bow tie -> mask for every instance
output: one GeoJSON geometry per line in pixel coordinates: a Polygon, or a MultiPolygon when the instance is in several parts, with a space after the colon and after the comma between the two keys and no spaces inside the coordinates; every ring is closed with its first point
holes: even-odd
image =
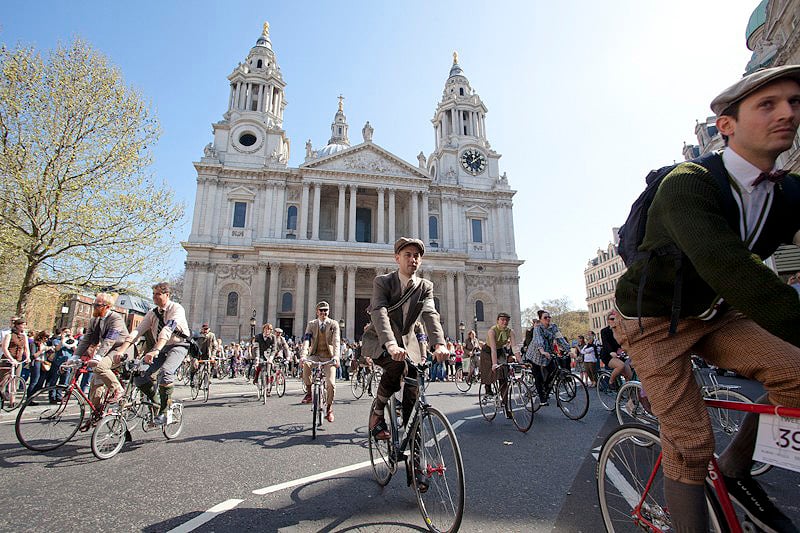
{"type": "Polygon", "coordinates": [[[763,172],[752,182],[751,186],[754,187],[765,181],[769,181],[775,183],[780,183],[784,177],[789,172],[786,170],[778,170],[774,172],[763,172]]]}

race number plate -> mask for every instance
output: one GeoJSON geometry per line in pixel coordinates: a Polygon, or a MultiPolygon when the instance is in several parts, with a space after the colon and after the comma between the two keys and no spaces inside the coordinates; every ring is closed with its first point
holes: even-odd
{"type": "Polygon", "coordinates": [[[787,469],[800,472],[800,419],[787,418],[774,415],[762,415],[760,417],[756,445],[753,459],[787,469]]]}

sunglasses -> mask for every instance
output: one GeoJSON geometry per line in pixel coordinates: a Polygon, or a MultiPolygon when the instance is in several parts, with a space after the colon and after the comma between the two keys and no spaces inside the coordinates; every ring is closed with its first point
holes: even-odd
{"type": "Polygon", "coordinates": [[[615,317],[610,317],[609,316],[608,321],[615,321],[615,317]]]}
{"type": "Polygon", "coordinates": [[[100,303],[94,303],[91,305],[95,308],[100,308],[108,306],[108,304],[100,303]]]}
{"type": "Polygon", "coordinates": [[[330,311],[327,309],[318,309],[318,312],[324,313],[328,313],[330,311]]]}
{"type": "Polygon", "coordinates": [[[542,320],[548,320],[552,318],[549,316],[544,316],[543,315],[542,320]]]}

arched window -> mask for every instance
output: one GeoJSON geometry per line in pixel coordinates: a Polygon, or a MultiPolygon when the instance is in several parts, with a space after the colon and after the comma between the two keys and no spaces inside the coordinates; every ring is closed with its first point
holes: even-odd
{"type": "Polygon", "coordinates": [[[292,294],[288,292],[283,293],[281,301],[281,312],[289,312],[293,310],[293,301],[292,294]]]}
{"type": "Polygon", "coordinates": [[[429,216],[429,240],[438,240],[438,218],[435,216],[429,216]]]}
{"type": "Polygon", "coordinates": [[[484,321],[484,305],[482,301],[480,300],[476,300],[475,305],[475,316],[477,317],[477,321],[482,322],[484,321]]]}
{"type": "Polygon", "coordinates": [[[257,62],[257,68],[262,68],[263,63],[261,59],[260,58],[257,62]]]}
{"type": "Polygon", "coordinates": [[[288,207],[287,212],[287,230],[297,230],[297,207],[292,205],[288,207]]]}
{"type": "Polygon", "coordinates": [[[227,297],[226,316],[238,316],[239,296],[237,292],[230,292],[227,297]]]}

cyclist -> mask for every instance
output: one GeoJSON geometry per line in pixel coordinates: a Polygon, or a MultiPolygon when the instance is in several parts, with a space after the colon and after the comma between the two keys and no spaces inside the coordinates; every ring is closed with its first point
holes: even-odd
{"type": "MultiPolygon", "coordinates": [[[[434,357],[441,361],[449,356],[439,316],[434,303],[432,281],[416,276],[417,271],[421,265],[425,249],[422,240],[402,237],[394,243],[394,259],[398,266],[397,270],[388,274],[376,276],[373,281],[373,290],[369,309],[374,330],[367,329],[362,340],[362,356],[369,358],[384,369],[369,422],[369,431],[376,440],[387,440],[391,437],[384,418],[385,407],[391,395],[400,390],[400,382],[407,369],[409,378],[416,378],[416,368],[406,365],[405,360],[407,354],[417,365],[424,360],[423,342],[434,347],[434,357]],[[421,319],[428,336],[415,332],[421,319]],[[405,302],[399,306],[395,305],[405,298],[405,302]]],[[[418,387],[405,384],[403,395],[403,423],[407,421],[417,397],[418,387]]]]}
{"type": "Polygon", "coordinates": [[[137,327],[129,335],[115,353],[123,353],[141,336],[149,330],[157,343],[144,355],[143,362],[150,366],[143,374],[134,378],[134,383],[152,403],[159,406],[159,411],[153,422],[159,426],[167,422],[166,411],[171,406],[175,377],[175,372],[182,363],[188,352],[190,330],[187,322],[184,308],[178,303],[171,300],[171,285],[165,281],[152,285],[153,299],[156,307],[148,311],[137,327]],[[153,386],[156,376],[158,384],[158,400],[153,386]]]}
{"type": "MultiPolygon", "coordinates": [[[[617,308],[622,316],[611,325],[615,336],[631,356],[660,424],[663,452],[664,492],[676,531],[705,531],[707,520],[703,485],[714,449],[714,437],[702,396],[692,373],[690,355],[694,350],[711,363],[764,383],[770,404],[800,407],[800,306],[796,290],[782,282],[763,262],[783,243],[800,244],[800,177],[776,171],[776,159],[794,143],[800,121],[800,65],[790,65],[758,70],[734,83],[710,103],[726,146],[720,157],[730,186],[720,189],[712,172],[692,162],[682,163],[663,179],[648,211],[646,230],[639,251],[652,251],[649,258],[633,262],[618,283],[616,291],[617,308]],[[679,271],[674,255],[653,253],[665,245],[672,245],[683,254],[679,271]],[[675,299],[677,271],[681,279],[679,299],[675,299]]],[[[788,518],[778,510],[750,474],[758,417],[749,413],[728,448],[718,461],[732,499],[744,508],[753,522],[766,531],[797,531],[788,518]]]]}
{"type": "Polygon", "coordinates": [[[336,370],[339,366],[340,352],[340,334],[338,322],[329,318],[329,303],[322,301],[316,305],[317,319],[310,321],[307,326],[304,336],[301,350],[303,363],[302,372],[302,378],[307,388],[307,392],[301,403],[310,403],[312,399],[311,374],[311,362],[321,362],[333,359],[333,364],[324,367],[327,399],[326,418],[330,423],[334,421],[333,405],[335,390],[335,378],[336,370]]]}
{"type": "Polygon", "coordinates": [[[600,352],[600,358],[606,367],[613,369],[609,382],[612,386],[616,383],[617,378],[622,375],[629,381],[632,377],[632,371],[628,360],[622,358],[623,352],[620,345],[615,338],[611,326],[616,320],[617,312],[613,310],[607,316],[607,321],[608,325],[600,331],[602,344],[600,352]]]}
{"type": "Polygon", "coordinates": [[[215,363],[215,357],[217,346],[217,342],[216,335],[210,329],[208,324],[204,323],[201,327],[200,334],[197,340],[200,347],[200,353],[195,357],[191,357],[191,365],[189,375],[189,381],[191,384],[200,365],[199,361],[204,360],[208,361],[209,368],[212,368],[215,363]]]}
{"type": "Polygon", "coordinates": [[[502,399],[506,418],[511,418],[510,406],[505,405],[505,394],[508,386],[507,373],[507,367],[500,367],[503,363],[516,361],[513,348],[516,344],[515,334],[513,330],[508,327],[511,317],[507,312],[502,312],[497,315],[496,324],[488,329],[487,340],[482,349],[480,363],[481,381],[485,388],[487,397],[493,394],[492,387],[495,377],[499,381],[500,387],[499,393],[502,399]]]}
{"type": "Polygon", "coordinates": [[[257,353],[253,359],[256,369],[254,375],[253,383],[257,385],[261,370],[261,362],[265,363],[264,371],[270,376],[271,367],[276,349],[276,339],[273,333],[273,327],[271,323],[265,323],[262,327],[262,332],[258,334],[255,338],[257,346],[257,353]]]}
{"type": "Polygon", "coordinates": [[[557,344],[560,350],[566,353],[569,349],[568,344],[556,325],[551,323],[552,318],[549,312],[542,310],[538,310],[539,323],[534,328],[533,339],[524,357],[534,364],[532,368],[536,387],[542,406],[548,406],[549,402],[546,387],[547,378],[557,371],[557,363],[554,348],[557,344]]]}
{"type": "MultiPolygon", "coordinates": [[[[11,331],[2,338],[2,365],[0,365],[0,388],[4,387],[7,383],[11,380],[12,376],[20,376],[23,365],[30,363],[30,351],[28,339],[26,332],[26,320],[21,318],[16,318],[13,322],[11,331]]],[[[15,392],[11,390],[11,395],[15,392]]]]}

